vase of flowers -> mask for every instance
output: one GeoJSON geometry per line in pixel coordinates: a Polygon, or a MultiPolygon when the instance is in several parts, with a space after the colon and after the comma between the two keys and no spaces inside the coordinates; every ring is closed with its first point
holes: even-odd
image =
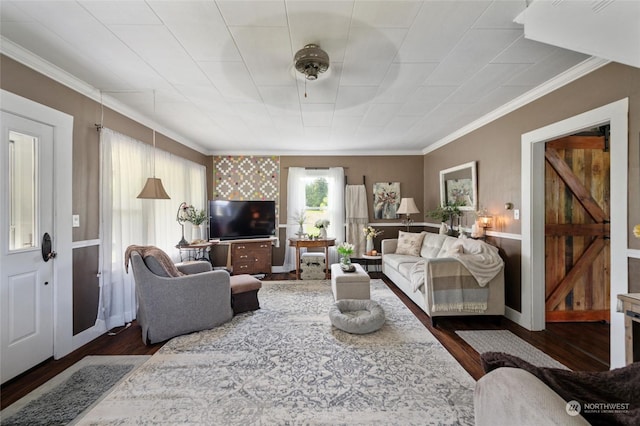
{"type": "Polygon", "coordinates": [[[354,249],[354,245],[345,241],[345,242],[341,243],[337,248],[337,252],[339,253],[340,257],[340,261],[341,267],[349,267],[351,263],[350,257],[353,253],[354,249]]]}
{"type": "Polygon", "coordinates": [[[327,238],[327,229],[330,224],[330,221],[326,219],[320,219],[316,221],[314,226],[319,229],[319,232],[320,238],[325,239],[327,238]]]}
{"type": "Polygon", "coordinates": [[[363,232],[366,238],[366,247],[365,251],[367,255],[371,255],[374,249],[374,244],[373,239],[377,236],[383,233],[383,230],[378,230],[370,226],[366,226],[368,227],[363,228],[363,232]]]}
{"type": "Polygon", "coordinates": [[[300,210],[293,216],[293,220],[298,224],[298,232],[295,234],[300,238],[301,238],[305,235],[304,228],[304,224],[306,220],[306,215],[304,210],[300,210]]]}

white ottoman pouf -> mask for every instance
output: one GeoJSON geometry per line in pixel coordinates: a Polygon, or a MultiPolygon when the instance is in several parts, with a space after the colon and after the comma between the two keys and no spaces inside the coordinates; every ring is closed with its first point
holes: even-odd
{"type": "Polygon", "coordinates": [[[341,268],[339,264],[331,264],[331,274],[332,292],[336,301],[343,299],[370,299],[370,278],[367,272],[358,264],[352,264],[356,267],[354,272],[344,272],[341,268]]]}
{"type": "Polygon", "coordinates": [[[332,307],[329,312],[330,319],[333,326],[349,333],[356,334],[366,334],[376,331],[381,328],[385,321],[385,314],[383,309],[377,302],[370,300],[364,300],[345,299],[336,302],[332,307]]]}
{"type": "Polygon", "coordinates": [[[301,254],[300,271],[301,279],[306,280],[321,280],[325,279],[325,257],[324,253],[308,252],[301,254]]]}

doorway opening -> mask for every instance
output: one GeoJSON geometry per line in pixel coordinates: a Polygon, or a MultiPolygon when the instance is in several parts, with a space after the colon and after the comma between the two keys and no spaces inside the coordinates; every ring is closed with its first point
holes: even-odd
{"type": "Polygon", "coordinates": [[[616,312],[616,294],[626,293],[628,286],[628,261],[626,252],[628,224],[627,217],[628,177],[628,99],[621,100],[544,127],[522,135],[522,216],[522,312],[510,311],[508,317],[529,330],[545,330],[546,307],[545,298],[545,172],[545,146],[547,142],[588,129],[610,124],[610,159],[611,163],[610,182],[611,189],[610,205],[615,207],[610,211],[610,254],[609,258],[610,274],[609,309],[611,313],[610,340],[610,359],[612,368],[625,366],[624,349],[624,317],[616,312]]]}

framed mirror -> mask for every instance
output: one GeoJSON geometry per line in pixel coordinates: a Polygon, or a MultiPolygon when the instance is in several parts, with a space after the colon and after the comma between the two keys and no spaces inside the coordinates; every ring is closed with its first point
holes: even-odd
{"type": "Polygon", "coordinates": [[[473,211],[477,210],[477,189],[476,162],[474,161],[440,171],[440,193],[441,203],[443,206],[450,202],[459,202],[465,204],[459,207],[460,210],[473,211]]]}

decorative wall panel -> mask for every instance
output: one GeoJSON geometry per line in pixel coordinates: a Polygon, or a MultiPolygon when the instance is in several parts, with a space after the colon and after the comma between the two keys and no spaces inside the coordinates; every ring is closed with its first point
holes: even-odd
{"type": "Polygon", "coordinates": [[[279,211],[279,195],[280,161],[279,156],[215,156],[214,161],[214,189],[213,194],[215,199],[242,200],[276,200],[276,216],[279,211]]]}

